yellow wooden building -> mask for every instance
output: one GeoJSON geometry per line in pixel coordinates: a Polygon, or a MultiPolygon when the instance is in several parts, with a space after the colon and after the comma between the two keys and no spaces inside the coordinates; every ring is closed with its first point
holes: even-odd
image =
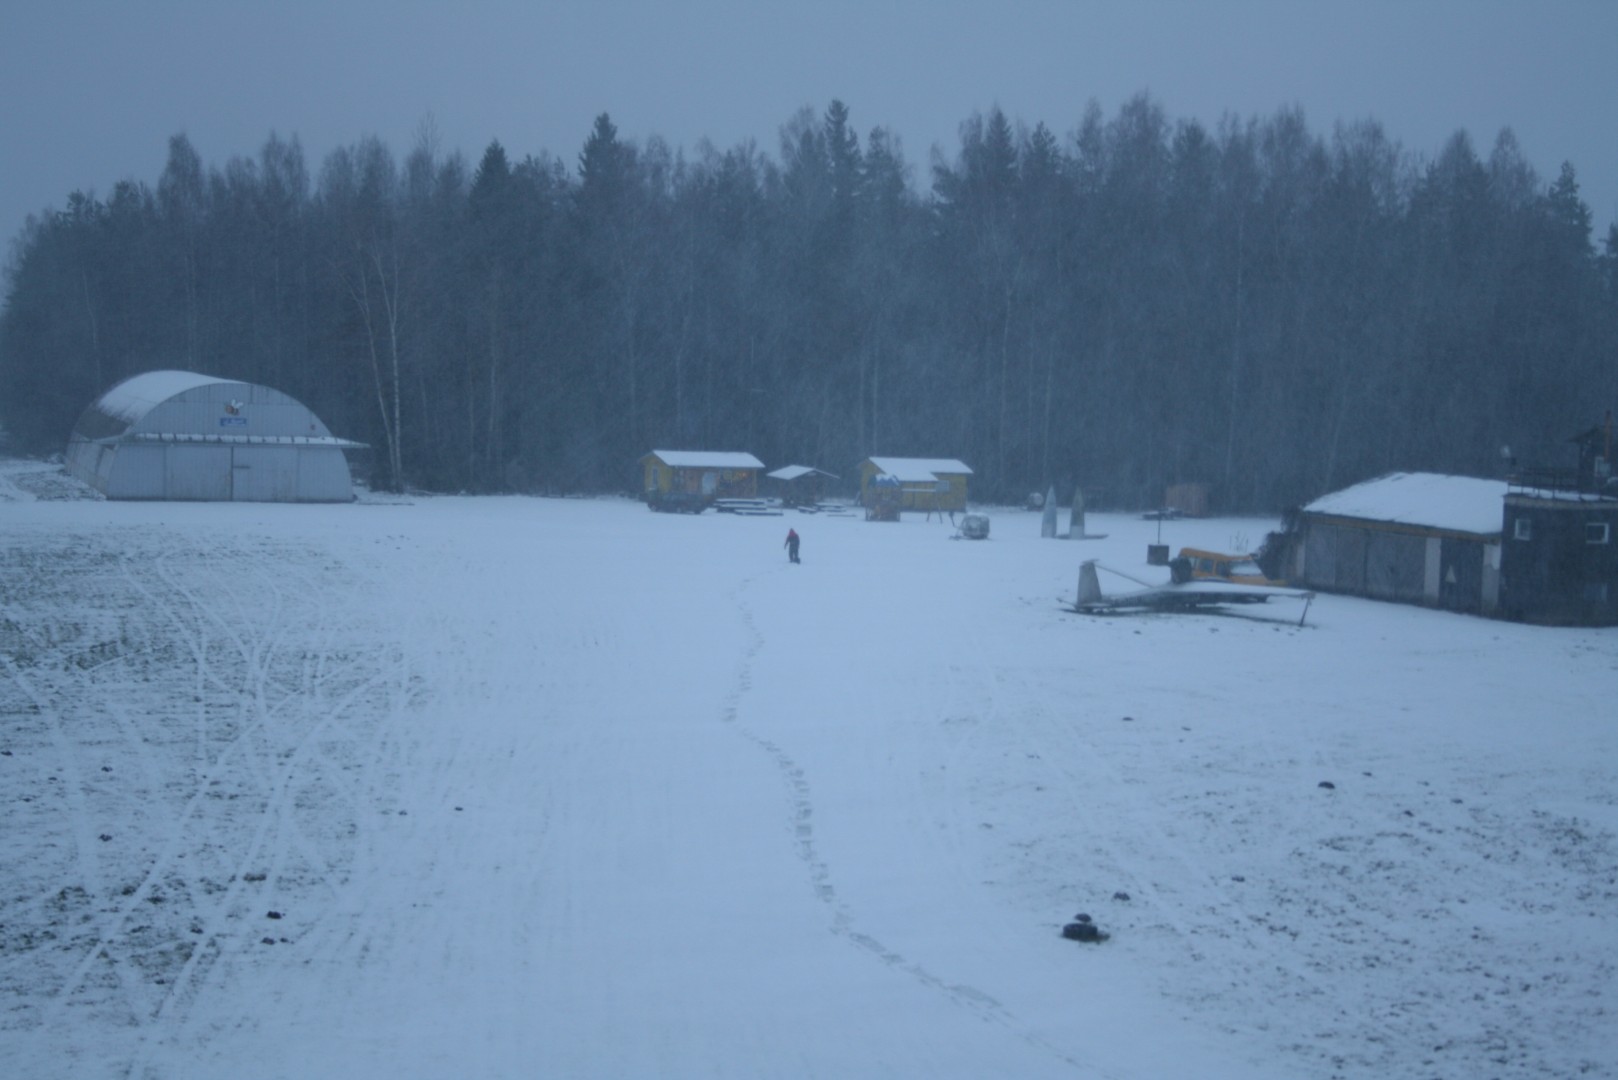
{"type": "Polygon", "coordinates": [[[643,456],[643,497],[651,509],[682,512],[700,512],[720,498],[755,498],[758,494],[758,475],[764,464],[748,452],[681,451],[655,450],[643,456]]]}
{"type": "Polygon", "coordinates": [[[873,480],[879,476],[889,476],[898,481],[901,489],[901,509],[916,511],[965,511],[968,494],[967,482],[973,470],[956,459],[924,459],[885,457],[870,457],[858,466],[862,504],[867,503],[873,480]]]}

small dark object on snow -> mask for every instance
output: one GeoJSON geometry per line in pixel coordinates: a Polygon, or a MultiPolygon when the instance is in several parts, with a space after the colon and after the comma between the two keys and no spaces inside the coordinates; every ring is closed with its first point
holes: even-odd
{"type": "Polygon", "coordinates": [[[111,773],[113,770],[111,766],[105,766],[105,765],[101,767],[101,771],[105,773],[111,773]]]}
{"type": "Polygon", "coordinates": [[[272,910],[266,913],[266,917],[273,920],[278,920],[283,918],[283,912],[272,910]]]}
{"type": "Polygon", "coordinates": [[[1246,878],[1242,875],[1232,875],[1231,880],[1234,882],[1240,883],[1245,882],[1246,878]]]}
{"type": "Polygon", "coordinates": [[[99,834],[99,841],[106,842],[112,840],[112,836],[106,833],[99,834]]]}
{"type": "Polygon", "coordinates": [[[1118,891],[1113,894],[1113,899],[1119,901],[1128,902],[1131,898],[1127,892],[1118,891]]]}
{"type": "Polygon", "coordinates": [[[1121,719],[1125,722],[1132,722],[1134,718],[1131,716],[1126,716],[1121,719]]]}
{"type": "Polygon", "coordinates": [[[268,945],[273,945],[277,943],[274,938],[266,936],[261,939],[261,944],[268,945]]]}
{"type": "Polygon", "coordinates": [[[1066,939],[1084,942],[1098,943],[1107,939],[1110,935],[1101,932],[1092,922],[1073,922],[1063,926],[1062,935],[1066,939]]]}
{"type": "Polygon", "coordinates": [[[1324,789],[1335,789],[1335,784],[1330,781],[1321,781],[1317,786],[1324,789]]]}
{"type": "Polygon", "coordinates": [[[1084,913],[1079,913],[1074,916],[1074,921],[1082,923],[1090,923],[1093,921],[1091,915],[1084,913]]]}

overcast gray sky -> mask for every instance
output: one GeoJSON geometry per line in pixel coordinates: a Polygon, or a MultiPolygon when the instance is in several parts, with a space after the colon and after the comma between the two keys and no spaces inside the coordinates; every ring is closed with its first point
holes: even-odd
{"type": "Polygon", "coordinates": [[[1068,135],[1093,99],[1110,119],[1129,96],[1147,90],[1173,119],[1265,116],[1297,104],[1314,132],[1328,135],[1336,122],[1375,118],[1408,150],[1434,157],[1450,134],[1465,128],[1484,157],[1501,128],[1510,127],[1545,184],[1572,160],[1602,241],[1618,207],[1618,0],[1132,0],[1126,3],[1059,0],[544,0],[438,3],[421,0],[141,0],[0,0],[0,238],[14,238],[28,213],[62,206],[75,188],[105,196],[120,178],[157,183],[170,135],[185,132],[209,167],[258,151],[271,132],[300,138],[313,174],[331,149],[376,134],[402,158],[425,117],[433,117],[444,150],[461,150],[473,164],[495,137],[516,158],[546,150],[573,164],[597,113],[610,112],[622,136],[641,142],[653,134],[689,151],[704,137],[724,150],[749,137],[775,157],[779,128],[801,107],[844,101],[860,134],[879,124],[897,133],[921,181],[934,146],[953,156],[959,122],[998,104],[1010,118],[1068,135]]]}

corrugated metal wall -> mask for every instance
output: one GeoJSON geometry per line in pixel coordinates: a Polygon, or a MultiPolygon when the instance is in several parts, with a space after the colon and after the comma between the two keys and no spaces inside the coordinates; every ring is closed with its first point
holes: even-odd
{"type": "Polygon", "coordinates": [[[1426,552],[1426,538],[1422,536],[1365,529],[1365,592],[1374,598],[1415,602],[1425,600],[1426,552]]]}
{"type": "Polygon", "coordinates": [[[176,442],[124,444],[107,456],[113,463],[105,490],[108,498],[225,501],[270,501],[347,502],[353,498],[350,474],[341,450],[333,447],[234,445],[176,442]]]}
{"type": "Polygon", "coordinates": [[[130,428],[133,433],[193,433],[203,435],[250,434],[261,437],[326,437],[331,433],[312,411],[298,401],[274,389],[250,384],[226,382],[195,388],[155,407],[130,428]]]}
{"type": "MultiPolygon", "coordinates": [[[[231,447],[211,444],[170,444],[163,447],[163,497],[169,499],[226,501],[231,498],[231,447]]],[[[118,469],[114,470],[114,481],[119,480],[118,469]]]]}
{"type": "Polygon", "coordinates": [[[1497,558],[1498,546],[1477,540],[1394,529],[1309,519],[1305,526],[1301,565],[1296,568],[1300,585],[1394,601],[1430,604],[1465,612],[1492,612],[1496,604],[1497,576],[1490,558],[1497,558]]]}

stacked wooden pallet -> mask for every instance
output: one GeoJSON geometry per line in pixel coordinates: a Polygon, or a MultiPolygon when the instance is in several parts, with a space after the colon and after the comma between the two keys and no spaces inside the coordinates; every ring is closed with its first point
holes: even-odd
{"type": "Polygon", "coordinates": [[[782,516],[783,512],[778,503],[762,498],[720,498],[714,500],[713,505],[716,511],[723,513],[731,513],[740,516],[782,516]]]}

